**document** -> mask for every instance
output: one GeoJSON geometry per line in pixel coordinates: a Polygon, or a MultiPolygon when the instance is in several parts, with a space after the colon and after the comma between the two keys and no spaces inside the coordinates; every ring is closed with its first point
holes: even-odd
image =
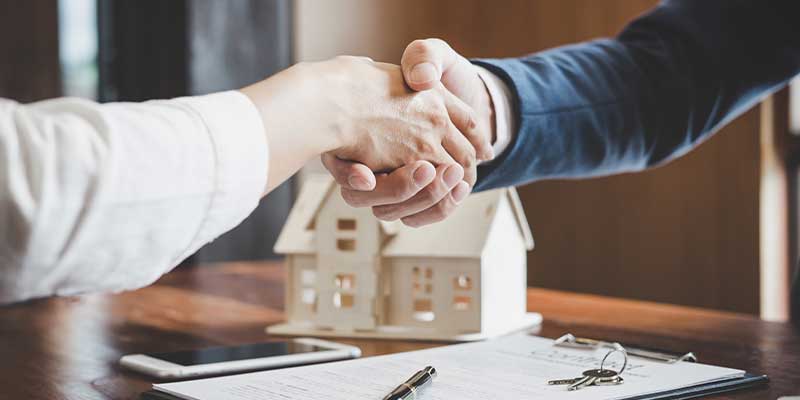
{"type": "MultiPolygon", "coordinates": [[[[455,345],[425,350],[332,363],[224,377],[154,385],[154,389],[185,399],[198,400],[371,400],[380,399],[419,370],[428,365],[435,366],[438,376],[420,398],[426,400],[484,400],[488,399],[519,400],[543,399],[556,400],[564,399],[575,400],[621,399],[701,384],[745,375],[744,371],[696,363],[682,362],[671,364],[631,357],[623,375],[625,382],[617,386],[594,386],[575,391],[568,392],[565,386],[551,386],[546,383],[550,380],[579,377],[584,370],[598,368],[607,350],[591,350],[556,347],[550,339],[526,335],[517,335],[483,342],[455,345]]],[[[617,353],[608,358],[608,367],[618,369],[622,360],[621,354],[617,353]]]]}

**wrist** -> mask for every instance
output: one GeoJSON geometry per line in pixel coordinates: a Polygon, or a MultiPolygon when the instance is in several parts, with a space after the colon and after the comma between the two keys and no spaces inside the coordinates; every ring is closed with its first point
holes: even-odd
{"type": "Polygon", "coordinates": [[[328,127],[337,125],[330,120],[331,111],[318,85],[319,79],[315,74],[311,66],[303,65],[290,68],[265,80],[239,90],[255,105],[261,118],[268,146],[269,161],[267,192],[287,179],[311,160],[325,153],[341,147],[339,135],[331,134],[328,127]]]}
{"type": "Polygon", "coordinates": [[[513,103],[511,99],[512,95],[510,89],[505,82],[492,72],[480,66],[476,66],[478,73],[482,80],[486,89],[491,106],[490,110],[491,114],[491,129],[492,133],[491,142],[496,157],[500,156],[507,149],[511,142],[515,133],[515,115],[513,103]]]}
{"type": "Polygon", "coordinates": [[[316,63],[300,63],[265,80],[241,89],[242,93],[248,96],[258,109],[264,125],[265,131],[272,148],[283,148],[290,146],[295,155],[310,159],[341,147],[343,139],[339,133],[330,131],[340,125],[335,119],[335,114],[331,109],[329,97],[330,90],[325,86],[327,78],[316,63]]]}
{"type": "Polygon", "coordinates": [[[477,115],[478,124],[480,128],[479,132],[484,132],[490,144],[494,145],[497,137],[497,130],[495,106],[490,90],[484,79],[478,73],[481,83],[475,111],[477,115]]]}

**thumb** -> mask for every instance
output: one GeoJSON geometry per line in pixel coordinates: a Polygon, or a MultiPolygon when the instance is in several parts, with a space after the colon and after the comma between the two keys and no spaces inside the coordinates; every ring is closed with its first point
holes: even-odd
{"type": "Polygon", "coordinates": [[[442,77],[458,60],[458,55],[446,42],[440,39],[425,39],[412,41],[406,48],[402,56],[401,65],[405,81],[414,90],[418,91],[427,90],[432,88],[441,81],[442,77]]]}
{"type": "Polygon", "coordinates": [[[329,153],[324,153],[321,158],[323,165],[331,174],[339,185],[350,190],[363,191],[370,191],[375,188],[376,178],[372,171],[366,166],[360,163],[350,161],[342,160],[329,153]]]}

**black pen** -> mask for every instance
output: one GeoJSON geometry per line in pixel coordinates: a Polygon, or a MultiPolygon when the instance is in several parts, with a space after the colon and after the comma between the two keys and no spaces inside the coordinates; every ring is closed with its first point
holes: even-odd
{"type": "Polygon", "coordinates": [[[436,369],[432,366],[428,366],[413,375],[413,376],[399,386],[386,396],[382,400],[403,400],[416,399],[418,394],[417,392],[431,384],[433,380],[437,375],[436,369]]]}

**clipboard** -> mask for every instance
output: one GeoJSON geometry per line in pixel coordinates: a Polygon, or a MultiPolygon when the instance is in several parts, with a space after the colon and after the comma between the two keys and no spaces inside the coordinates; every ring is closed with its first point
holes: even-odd
{"type": "MultiPolygon", "coordinates": [[[[765,375],[758,375],[748,374],[743,377],[702,385],[695,386],[667,392],[657,393],[636,397],[629,398],[625,400],[686,400],[721,394],[730,392],[757,388],[766,385],[770,379],[765,375]]],[[[181,399],[162,392],[150,390],[141,394],[139,400],[181,400],[181,399]]]]}
{"type": "MultiPolygon", "coordinates": [[[[769,380],[766,376],[726,367],[682,361],[672,363],[645,359],[631,360],[623,385],[581,389],[575,392],[567,391],[566,387],[547,385],[549,379],[580,375],[581,371],[604,362],[609,353],[601,348],[593,350],[558,347],[549,339],[526,335],[514,335],[484,342],[455,345],[335,363],[157,385],[150,391],[143,393],[140,398],[158,400],[193,399],[212,400],[229,398],[231,394],[240,394],[254,398],[287,399],[335,399],[339,400],[381,398],[391,385],[395,385],[421,365],[434,365],[441,371],[429,394],[439,399],[457,396],[467,399],[486,398],[487,393],[495,393],[498,398],[513,400],[525,398],[580,399],[614,398],[628,400],[647,400],[690,399],[764,386],[769,380]],[[369,375],[370,385],[360,384],[369,375]]],[[[616,368],[625,370],[623,363],[618,360],[616,368]]],[[[609,361],[610,368],[614,369],[614,363],[609,361]]]]}

